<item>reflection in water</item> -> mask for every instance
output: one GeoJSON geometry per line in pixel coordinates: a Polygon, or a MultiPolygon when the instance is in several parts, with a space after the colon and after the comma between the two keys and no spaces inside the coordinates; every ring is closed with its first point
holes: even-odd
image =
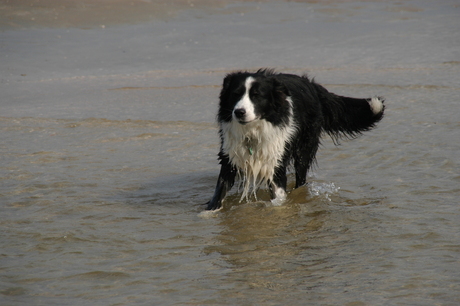
{"type": "MultiPolygon", "coordinates": [[[[341,282],[339,274],[344,270],[352,268],[349,264],[354,256],[355,251],[361,252],[364,250],[355,250],[356,246],[371,245],[373,237],[371,233],[366,235],[354,236],[357,227],[364,228],[368,226],[368,214],[364,211],[355,211],[354,208],[364,207],[380,201],[360,199],[355,200],[341,198],[331,191],[332,183],[316,182],[311,186],[305,186],[290,192],[286,205],[274,207],[266,202],[258,202],[239,204],[237,195],[227,199],[227,206],[231,205],[231,208],[221,213],[221,225],[223,229],[216,237],[218,244],[206,247],[205,254],[216,252],[223,256],[231,269],[228,273],[226,281],[242,288],[260,288],[259,294],[263,294],[272,301],[281,300],[291,293],[319,286],[324,282],[341,282]],[[370,241],[355,241],[358,239],[365,239],[370,241]],[[344,260],[344,256],[350,256],[349,260],[344,260]]],[[[221,294],[226,295],[225,291],[221,294]]]]}

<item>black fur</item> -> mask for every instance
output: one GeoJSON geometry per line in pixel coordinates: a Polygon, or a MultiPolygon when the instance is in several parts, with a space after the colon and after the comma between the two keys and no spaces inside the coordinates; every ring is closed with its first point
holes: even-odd
{"type": "Polygon", "coordinates": [[[353,138],[371,129],[382,119],[384,111],[383,100],[379,97],[373,105],[381,106],[373,110],[371,106],[372,99],[361,99],[339,96],[331,93],[319,84],[309,80],[307,76],[277,73],[269,69],[263,69],[254,73],[248,72],[237,72],[229,74],[225,77],[220,95],[220,101],[217,119],[220,126],[221,146],[219,157],[221,168],[214,195],[207,207],[207,211],[221,208],[223,199],[234,183],[237,175],[241,169],[230,161],[228,152],[224,152],[223,145],[225,136],[222,129],[223,124],[229,123],[241,114],[234,114],[235,106],[242,98],[245,93],[245,82],[249,76],[255,80],[250,87],[249,96],[259,120],[264,120],[270,123],[275,127],[281,129],[285,128],[290,124],[295,123],[295,132],[285,143],[283,153],[268,184],[272,193],[272,197],[275,198],[275,188],[282,188],[285,192],[287,183],[286,168],[293,160],[296,179],[296,188],[305,184],[308,171],[314,161],[320,142],[320,138],[323,132],[329,134],[336,143],[340,137],[353,138]]]}

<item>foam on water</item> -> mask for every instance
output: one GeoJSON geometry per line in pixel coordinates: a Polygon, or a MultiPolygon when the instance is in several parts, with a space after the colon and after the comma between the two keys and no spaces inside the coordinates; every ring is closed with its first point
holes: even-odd
{"type": "Polygon", "coordinates": [[[312,181],[308,184],[308,188],[311,194],[315,196],[321,196],[325,197],[328,201],[332,201],[331,200],[330,196],[336,193],[341,189],[333,183],[328,183],[312,181]]]}
{"type": "Polygon", "coordinates": [[[222,210],[222,208],[214,210],[205,210],[199,213],[198,212],[198,217],[202,218],[203,219],[208,219],[215,218],[219,216],[218,212],[222,210]]]}

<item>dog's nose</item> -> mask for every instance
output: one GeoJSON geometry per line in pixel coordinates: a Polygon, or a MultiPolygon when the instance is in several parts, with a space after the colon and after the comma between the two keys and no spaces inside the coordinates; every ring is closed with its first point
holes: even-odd
{"type": "Polygon", "coordinates": [[[234,112],[235,116],[239,119],[241,119],[245,116],[246,112],[247,111],[243,108],[237,108],[239,109],[235,109],[234,112]]]}

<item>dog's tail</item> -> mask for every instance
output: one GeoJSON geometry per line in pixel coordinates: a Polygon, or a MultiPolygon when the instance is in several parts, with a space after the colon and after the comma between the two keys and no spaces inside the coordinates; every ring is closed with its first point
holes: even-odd
{"type": "Polygon", "coordinates": [[[383,118],[385,106],[384,105],[384,98],[378,97],[363,99],[339,96],[329,92],[319,84],[313,83],[315,87],[322,106],[322,110],[324,119],[323,130],[331,136],[336,143],[340,137],[350,138],[354,138],[363,132],[371,129],[383,118]]]}

